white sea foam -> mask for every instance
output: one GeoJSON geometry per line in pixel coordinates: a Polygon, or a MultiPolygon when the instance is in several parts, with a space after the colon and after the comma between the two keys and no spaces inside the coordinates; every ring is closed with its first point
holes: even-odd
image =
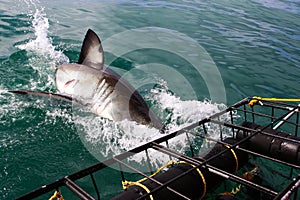
{"type": "Polygon", "coordinates": [[[26,102],[18,101],[15,96],[5,90],[0,90],[0,114],[0,123],[4,126],[17,120],[18,119],[19,120],[24,118],[20,113],[26,108],[30,106],[30,103],[26,102]],[[11,117],[7,118],[8,114],[11,117]]]}
{"type": "MultiPolygon", "coordinates": [[[[94,157],[101,161],[113,156],[129,150],[133,148],[165,135],[160,134],[158,130],[143,125],[139,125],[131,121],[113,122],[99,117],[91,116],[83,116],[79,114],[75,118],[75,122],[78,127],[79,133],[84,144],[94,157]]],[[[223,104],[215,104],[207,100],[203,101],[185,101],[174,95],[168,92],[167,84],[162,80],[160,81],[161,87],[158,89],[152,89],[146,98],[151,101],[162,113],[158,113],[162,118],[164,110],[168,110],[168,114],[167,117],[169,122],[168,126],[169,132],[177,130],[211,115],[227,107],[223,104]]],[[[169,141],[169,147],[174,150],[184,153],[187,149],[188,140],[184,134],[175,137],[169,141]]],[[[167,155],[152,150],[148,152],[153,164],[156,168],[170,159],[167,155]]],[[[138,163],[145,162],[146,157],[145,153],[141,153],[130,157],[130,160],[138,163]]],[[[219,138],[219,133],[212,131],[210,137],[219,138]]],[[[195,138],[191,137],[192,141],[195,138]]]]}
{"type": "Polygon", "coordinates": [[[171,123],[169,126],[170,130],[183,127],[191,123],[198,121],[215,113],[227,107],[223,104],[219,104],[213,103],[207,99],[203,101],[191,100],[181,100],[181,98],[176,96],[169,92],[167,84],[164,80],[158,80],[158,82],[161,87],[152,89],[150,95],[146,96],[154,103],[157,103],[160,109],[169,111],[170,112],[169,116],[171,123]]]}
{"type": "Polygon", "coordinates": [[[17,47],[23,50],[31,51],[40,55],[48,57],[52,60],[56,61],[57,62],[67,62],[70,60],[62,53],[64,52],[54,49],[57,47],[53,46],[51,37],[49,37],[50,32],[49,31],[49,20],[44,9],[44,7],[38,5],[41,3],[38,1],[28,0],[30,1],[25,1],[28,6],[29,12],[28,14],[31,19],[32,17],[32,26],[34,33],[35,37],[25,44],[18,45],[17,47]]]}
{"type": "Polygon", "coordinates": [[[37,80],[31,80],[31,85],[29,89],[33,90],[38,89],[42,90],[53,87],[54,83],[54,76],[53,76],[56,66],[60,64],[69,62],[68,57],[61,51],[56,49],[50,36],[49,27],[49,20],[46,15],[44,8],[40,6],[40,1],[29,0],[24,2],[28,5],[28,15],[32,20],[32,28],[34,35],[32,39],[23,44],[18,45],[17,48],[22,50],[26,50],[29,59],[29,63],[30,67],[37,71],[39,75],[37,80]]]}

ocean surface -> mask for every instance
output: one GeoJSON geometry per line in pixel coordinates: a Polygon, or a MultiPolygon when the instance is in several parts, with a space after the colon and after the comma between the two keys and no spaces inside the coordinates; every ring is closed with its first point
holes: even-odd
{"type": "MultiPolygon", "coordinates": [[[[105,64],[119,73],[134,85],[154,111],[168,126],[170,130],[177,129],[221,110],[232,103],[249,96],[300,98],[300,0],[252,0],[228,1],[172,0],[168,1],[138,0],[63,0],[0,0],[0,195],[0,199],[13,199],[34,189],[69,174],[77,171],[150,140],[159,137],[159,133],[155,130],[127,121],[115,123],[88,113],[78,112],[71,104],[60,101],[9,94],[8,90],[24,89],[29,90],[57,92],[54,75],[56,66],[64,63],[77,62],[84,37],[88,29],[94,30],[101,38],[105,54],[105,64]]],[[[102,199],[108,199],[122,191],[119,171],[113,168],[108,168],[96,176],[102,199]]],[[[159,155],[152,155],[153,164],[158,166],[169,159],[159,155]]],[[[185,142],[179,138],[173,143],[180,152],[185,142]]],[[[132,157],[132,162],[143,163],[143,156],[132,157]]],[[[84,186],[89,180],[83,179],[78,182],[84,186]]],[[[87,191],[94,193],[93,188],[86,186],[87,191]]],[[[274,181],[269,173],[269,182],[274,181]]],[[[64,199],[70,199],[67,192],[64,199]]]]}

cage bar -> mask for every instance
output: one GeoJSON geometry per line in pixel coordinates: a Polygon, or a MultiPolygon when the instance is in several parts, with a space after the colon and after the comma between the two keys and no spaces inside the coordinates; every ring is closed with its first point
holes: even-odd
{"type": "MultiPolygon", "coordinates": [[[[162,135],[162,137],[134,148],[130,150],[72,174],[64,177],[52,183],[41,187],[18,198],[18,200],[29,199],[33,199],[62,187],[65,187],[82,199],[96,199],[76,184],[75,181],[87,176],[91,176],[91,184],[95,189],[95,196],[100,199],[100,191],[93,174],[101,170],[114,164],[118,164],[120,168],[121,178],[122,182],[126,180],[123,169],[126,168],[148,180],[153,182],[158,185],[147,192],[145,192],[136,199],[141,199],[150,198],[151,194],[155,197],[161,190],[166,190],[177,196],[180,199],[191,199],[186,195],[171,186],[177,181],[195,171],[199,170],[209,177],[217,177],[217,180],[229,180],[246,188],[251,188],[263,193],[275,199],[299,199],[298,191],[300,184],[300,173],[295,178],[292,174],[299,173],[300,165],[300,156],[294,162],[287,161],[273,155],[269,155],[268,152],[263,153],[252,145],[250,149],[246,146],[250,144],[255,145],[254,138],[259,136],[278,143],[288,150],[295,151],[300,153],[300,138],[298,138],[299,118],[299,109],[298,105],[286,103],[266,101],[260,100],[260,103],[253,107],[248,107],[248,102],[253,98],[246,98],[242,100],[222,111],[205,118],[177,131],[162,135]],[[239,152],[248,156],[266,159],[275,164],[280,164],[290,168],[289,176],[285,177],[289,183],[285,187],[280,190],[270,188],[243,178],[233,172],[229,172],[212,164],[216,162],[224,156],[235,152],[239,152]],[[149,168],[152,174],[153,168],[148,152],[149,149],[165,154],[171,159],[176,159],[186,163],[191,166],[180,174],[162,182],[158,181],[156,176],[150,176],[137,169],[124,161],[131,156],[141,152],[145,152],[146,160],[149,168]],[[208,157],[203,157],[196,155],[193,149],[192,137],[200,137],[201,139],[215,142],[217,144],[213,148],[219,145],[225,148],[208,157]],[[170,148],[169,145],[169,140],[183,134],[186,136],[188,142],[187,146],[191,152],[191,157],[170,148]],[[215,127],[215,130],[219,130],[219,141],[210,137],[211,127],[215,127]],[[243,126],[244,122],[259,124],[258,128],[243,126]],[[286,130],[283,125],[291,125],[296,128],[286,130]],[[227,137],[236,141],[233,143],[229,143],[227,137]],[[283,133],[287,133],[294,137],[287,137],[283,133]],[[241,135],[246,136],[240,139],[241,135]],[[166,144],[166,147],[161,144],[166,144]]],[[[168,169],[172,170],[173,166],[168,169]]]]}

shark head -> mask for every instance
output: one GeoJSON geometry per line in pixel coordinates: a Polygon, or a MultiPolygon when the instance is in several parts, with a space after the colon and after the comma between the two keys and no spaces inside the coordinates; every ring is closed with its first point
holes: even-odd
{"type": "Polygon", "coordinates": [[[82,47],[78,63],[61,65],[57,67],[56,74],[56,82],[57,88],[62,95],[70,96],[78,102],[81,102],[89,107],[91,111],[100,116],[115,121],[129,120],[156,128],[162,131],[165,128],[160,119],[156,116],[136,89],[127,81],[115,72],[109,68],[104,66],[104,54],[100,39],[95,32],[89,29],[86,34],[82,47]]]}

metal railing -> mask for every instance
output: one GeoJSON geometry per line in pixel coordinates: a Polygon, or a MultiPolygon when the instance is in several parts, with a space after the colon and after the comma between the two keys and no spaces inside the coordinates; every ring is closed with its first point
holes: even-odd
{"type": "Polygon", "coordinates": [[[299,163],[281,159],[256,151],[255,148],[246,148],[244,144],[249,143],[255,136],[260,135],[291,144],[300,146],[300,140],[297,139],[299,126],[299,105],[276,102],[266,101],[261,100],[259,105],[250,108],[247,104],[253,98],[246,98],[222,111],[211,116],[203,119],[180,130],[164,135],[160,138],[144,144],[121,154],[113,157],[70,175],[64,177],[56,181],[28,193],[18,198],[19,200],[32,199],[36,198],[44,194],[58,190],[63,187],[67,188],[81,199],[100,199],[100,195],[99,188],[93,174],[101,170],[114,164],[118,164],[122,181],[125,181],[124,167],[129,170],[158,184],[158,186],[148,192],[141,195],[138,199],[150,198],[151,195],[155,196],[158,191],[165,189],[175,194],[181,199],[191,199],[170,186],[175,181],[193,172],[197,169],[206,170],[216,175],[241,185],[247,188],[252,188],[269,196],[275,199],[299,199],[298,190],[300,183],[300,175],[292,176],[299,171],[300,167],[299,163]],[[275,164],[279,163],[291,171],[289,175],[285,177],[290,183],[278,190],[247,180],[237,175],[211,165],[209,162],[232,150],[244,152],[253,157],[258,158],[266,159],[275,164]],[[183,173],[163,183],[157,180],[153,177],[124,162],[128,157],[144,151],[150,172],[154,170],[147,152],[150,149],[157,151],[176,159],[181,160],[194,166],[183,173]],[[194,159],[194,144],[191,140],[196,137],[218,144],[225,145],[229,147],[207,159],[194,159]],[[186,135],[189,147],[192,155],[191,157],[168,148],[168,141],[183,134],[186,135]],[[91,183],[95,190],[94,197],[74,182],[89,175],[91,179],[91,183]],[[238,140],[235,144],[231,144],[224,142],[224,138],[230,137],[235,139],[242,133],[247,133],[245,137],[238,140]],[[270,129],[288,133],[295,136],[290,138],[277,134],[270,133],[270,129]],[[242,125],[245,121],[259,124],[259,128],[247,127],[242,125]],[[210,137],[210,130],[219,132],[219,139],[217,140],[210,137]],[[166,146],[161,145],[166,142],[166,146]]]}

